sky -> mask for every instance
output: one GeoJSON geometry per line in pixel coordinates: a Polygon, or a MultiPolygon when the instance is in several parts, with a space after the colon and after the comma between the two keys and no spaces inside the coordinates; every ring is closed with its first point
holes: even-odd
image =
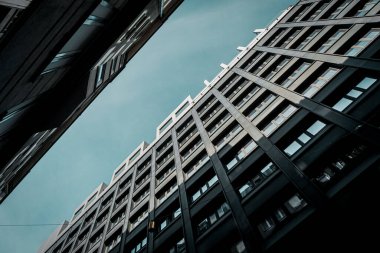
{"type": "Polygon", "coordinates": [[[220,64],[230,62],[237,54],[237,47],[247,45],[254,37],[253,29],[265,27],[290,5],[297,1],[291,0],[186,0],[128,64],[123,71],[98,97],[55,144],[11,194],[0,206],[0,249],[0,253],[21,253],[36,252],[40,246],[58,226],[5,227],[1,225],[10,224],[25,224],[60,223],[71,218],[74,211],[96,188],[101,182],[110,183],[113,171],[143,140],[149,143],[154,140],[156,127],[189,95],[195,97],[204,87],[203,80],[211,80],[221,71],[220,64]]]}

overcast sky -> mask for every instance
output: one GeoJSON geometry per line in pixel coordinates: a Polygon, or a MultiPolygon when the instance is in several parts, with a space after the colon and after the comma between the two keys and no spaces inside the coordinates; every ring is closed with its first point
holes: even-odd
{"type": "MultiPolygon", "coordinates": [[[[296,0],[186,0],[160,29],[130,62],[125,69],[99,96],[39,162],[4,202],[0,206],[0,225],[15,224],[61,223],[66,219],[70,219],[74,211],[102,181],[108,184],[115,168],[143,141],[152,142],[155,136],[155,128],[189,95],[195,97],[204,86],[203,79],[212,80],[220,70],[219,63],[228,63],[237,54],[236,47],[246,45],[254,38],[253,29],[263,28],[296,0]]],[[[22,253],[35,252],[57,226],[31,227],[0,227],[0,253],[22,253]]]]}

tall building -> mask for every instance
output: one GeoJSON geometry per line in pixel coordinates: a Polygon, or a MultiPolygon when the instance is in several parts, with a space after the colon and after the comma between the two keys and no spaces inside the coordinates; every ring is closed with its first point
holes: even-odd
{"type": "Polygon", "coordinates": [[[183,0],[22,0],[0,0],[0,155],[0,203],[6,198],[37,162],[98,95],[121,71],[129,61],[180,4],[183,0]]]}
{"type": "Polygon", "coordinates": [[[73,217],[55,231],[41,249],[43,253],[94,252],[131,253],[218,252],[222,253],[263,252],[309,252],[342,251],[356,249],[365,252],[378,249],[376,229],[380,226],[378,199],[380,124],[380,63],[379,59],[380,45],[380,1],[333,0],[329,1],[303,0],[286,10],[268,28],[256,30],[258,34],[246,47],[239,47],[239,54],[228,64],[221,64],[222,70],[193,100],[189,96],[158,126],[155,140],[150,145],[144,142],[115,170],[110,185],[101,184],[75,211],[73,217]]]}

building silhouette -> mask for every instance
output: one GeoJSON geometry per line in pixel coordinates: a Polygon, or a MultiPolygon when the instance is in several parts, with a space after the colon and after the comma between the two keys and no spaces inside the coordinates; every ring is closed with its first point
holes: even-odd
{"type": "Polygon", "coordinates": [[[0,0],[0,155],[0,203],[6,198],[37,162],[97,96],[120,72],[135,54],[164,22],[182,1],[178,0],[67,0],[0,0]]]}
{"type": "Polygon", "coordinates": [[[380,42],[380,1],[327,1],[303,0],[286,10],[265,29],[256,30],[257,36],[245,47],[238,47],[239,53],[229,64],[221,64],[222,70],[212,81],[205,81],[205,88],[193,99],[188,97],[158,126],[155,140],[150,144],[143,142],[115,171],[109,185],[101,184],[75,211],[73,217],[54,232],[40,250],[47,253],[88,252],[157,253],[194,252],[303,252],[340,251],[356,249],[366,252],[378,249],[377,236],[373,231],[379,224],[377,201],[379,170],[380,117],[379,62],[380,42]]]}

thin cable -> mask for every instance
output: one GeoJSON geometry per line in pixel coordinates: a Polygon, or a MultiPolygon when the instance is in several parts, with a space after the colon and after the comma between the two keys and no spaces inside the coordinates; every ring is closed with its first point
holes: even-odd
{"type": "Polygon", "coordinates": [[[52,226],[63,225],[65,224],[57,223],[48,223],[46,224],[0,224],[0,227],[28,227],[45,226],[52,226]]]}

